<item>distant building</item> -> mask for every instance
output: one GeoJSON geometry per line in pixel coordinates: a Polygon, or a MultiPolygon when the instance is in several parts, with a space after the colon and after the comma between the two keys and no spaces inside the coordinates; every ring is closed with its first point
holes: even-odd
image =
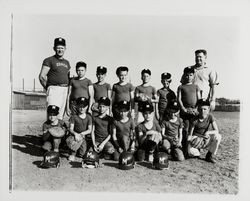
{"type": "Polygon", "coordinates": [[[43,92],[36,92],[24,91],[20,91],[14,90],[12,93],[12,109],[23,110],[41,110],[46,108],[46,94],[43,92]]]}

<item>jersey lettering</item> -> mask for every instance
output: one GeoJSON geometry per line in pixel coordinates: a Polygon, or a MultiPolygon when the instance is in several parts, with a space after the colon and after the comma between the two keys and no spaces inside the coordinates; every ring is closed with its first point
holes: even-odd
{"type": "Polygon", "coordinates": [[[56,64],[57,67],[62,66],[66,68],[68,68],[68,65],[64,63],[58,62],[56,64]]]}

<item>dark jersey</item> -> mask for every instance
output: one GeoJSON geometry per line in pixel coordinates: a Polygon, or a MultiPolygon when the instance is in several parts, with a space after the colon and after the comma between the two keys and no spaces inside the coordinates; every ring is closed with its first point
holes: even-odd
{"type": "Polygon", "coordinates": [[[69,80],[70,64],[67,59],[58,59],[55,55],[50,57],[49,57],[44,60],[42,65],[45,66],[49,67],[50,69],[47,75],[47,87],[53,85],[59,85],[64,84],[68,85],[69,84],[69,80]]]}
{"type": "Polygon", "coordinates": [[[100,85],[96,83],[93,84],[94,92],[94,98],[95,102],[99,102],[97,101],[102,97],[108,97],[108,91],[112,89],[111,88],[110,84],[106,83],[105,83],[102,85],[100,85]]]}
{"type": "Polygon", "coordinates": [[[80,97],[84,97],[88,99],[89,99],[89,94],[88,87],[92,85],[91,79],[90,81],[88,78],[84,78],[83,80],[79,80],[78,78],[72,78],[70,82],[70,86],[72,87],[71,92],[71,99],[76,99],[80,97]]]}
{"type": "Polygon", "coordinates": [[[100,143],[104,141],[112,132],[113,124],[113,118],[107,115],[103,118],[98,117],[100,116],[94,117],[93,118],[93,125],[95,126],[95,130],[94,132],[95,136],[95,140],[100,143]]]}

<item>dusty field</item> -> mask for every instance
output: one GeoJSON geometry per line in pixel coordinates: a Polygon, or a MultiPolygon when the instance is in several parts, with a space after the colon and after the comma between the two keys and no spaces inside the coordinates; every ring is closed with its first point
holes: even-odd
{"type": "Polygon", "coordinates": [[[168,170],[160,171],[152,169],[148,163],[144,162],[136,165],[135,168],[129,171],[123,171],[117,168],[117,163],[112,161],[102,160],[104,167],[97,169],[81,169],[80,162],[68,163],[67,158],[68,154],[65,150],[61,155],[61,165],[59,169],[40,169],[38,167],[42,159],[41,144],[39,136],[41,133],[41,125],[45,118],[45,111],[13,111],[12,116],[12,189],[15,191],[21,190],[28,191],[70,191],[99,192],[103,191],[112,192],[150,192],[175,193],[179,192],[192,193],[206,193],[235,194],[238,192],[239,136],[239,112],[213,112],[217,119],[219,128],[223,138],[218,153],[216,164],[211,164],[199,159],[189,159],[183,162],[170,161],[170,166],[168,170]]]}

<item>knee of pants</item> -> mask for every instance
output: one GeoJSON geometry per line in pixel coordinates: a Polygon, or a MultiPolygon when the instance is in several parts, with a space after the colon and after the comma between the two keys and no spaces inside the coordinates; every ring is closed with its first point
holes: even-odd
{"type": "Polygon", "coordinates": [[[104,147],[104,151],[109,154],[115,153],[114,152],[115,150],[113,146],[110,142],[107,142],[104,147]]]}
{"type": "Polygon", "coordinates": [[[122,148],[126,150],[130,149],[129,148],[130,143],[130,139],[129,136],[123,136],[122,139],[122,148]]]}
{"type": "Polygon", "coordinates": [[[84,140],[80,147],[78,151],[79,153],[79,155],[83,156],[87,150],[87,144],[85,140],[84,140]]]}
{"type": "Polygon", "coordinates": [[[212,140],[218,142],[220,142],[222,137],[221,134],[217,133],[219,134],[216,134],[212,135],[212,140]]]}
{"type": "Polygon", "coordinates": [[[177,148],[178,149],[174,149],[174,154],[176,158],[177,161],[181,161],[185,160],[184,155],[181,149],[177,148]]]}
{"type": "Polygon", "coordinates": [[[58,148],[61,142],[61,139],[55,138],[53,139],[54,147],[54,148],[58,148]]]}
{"type": "Polygon", "coordinates": [[[164,139],[162,144],[162,148],[167,150],[171,148],[171,146],[170,142],[166,139],[164,139]]]}

